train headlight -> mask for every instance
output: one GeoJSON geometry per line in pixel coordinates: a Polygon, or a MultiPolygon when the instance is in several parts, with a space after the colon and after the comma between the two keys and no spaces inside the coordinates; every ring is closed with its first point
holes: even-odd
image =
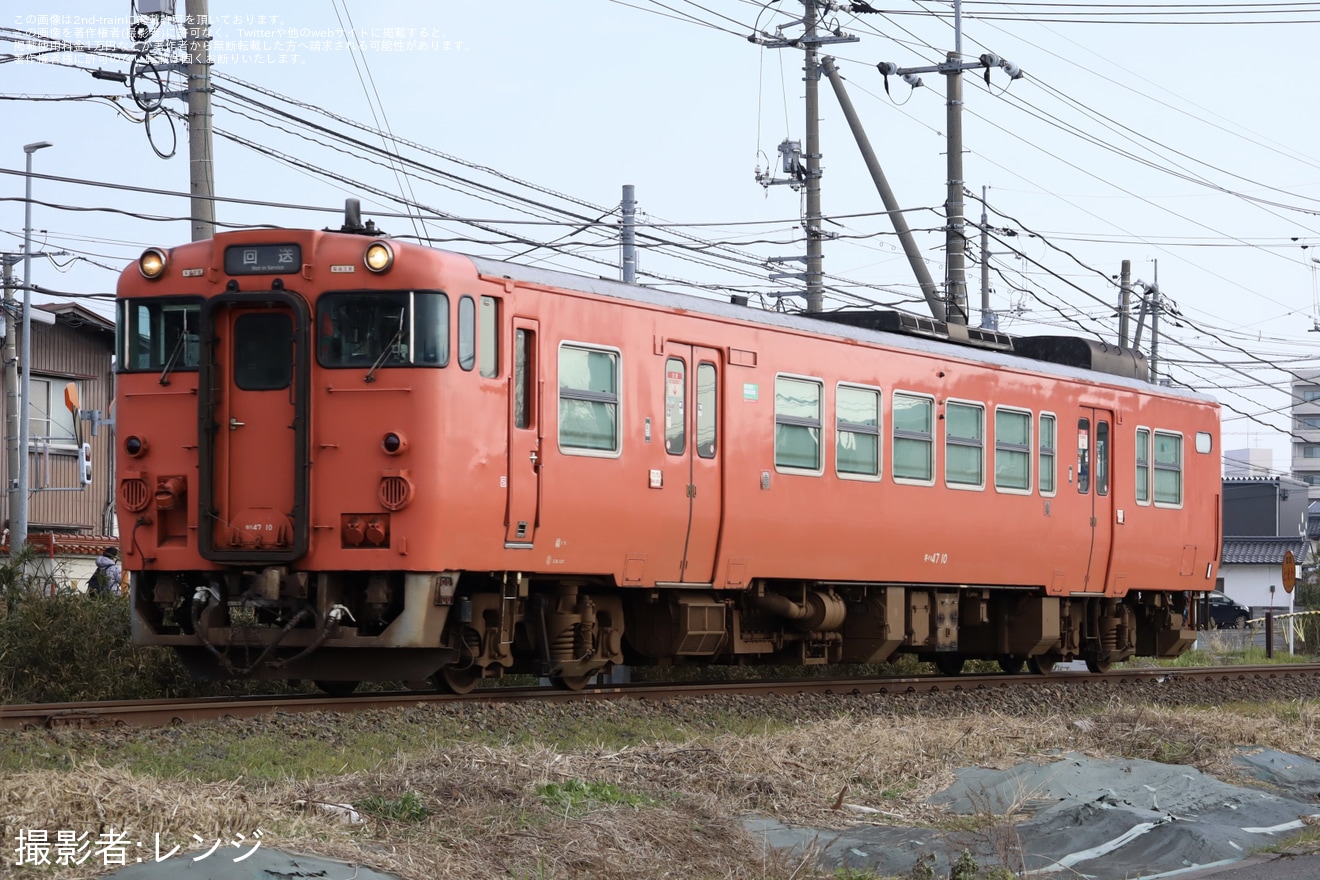
{"type": "Polygon", "coordinates": [[[408,445],[405,437],[397,432],[389,432],[382,438],[382,448],[387,454],[396,455],[406,450],[408,445]]]}
{"type": "Polygon", "coordinates": [[[145,278],[154,280],[162,275],[167,263],[167,256],[163,250],[156,248],[148,248],[140,257],[138,261],[138,267],[141,273],[145,278]]]}
{"type": "Polygon", "coordinates": [[[127,454],[131,457],[139,457],[147,452],[148,446],[146,439],[136,435],[131,435],[124,440],[124,447],[127,454]]]}
{"type": "Polygon", "coordinates": [[[367,268],[374,273],[382,273],[388,270],[393,263],[394,255],[389,245],[384,242],[373,242],[365,251],[364,261],[367,268]]]}

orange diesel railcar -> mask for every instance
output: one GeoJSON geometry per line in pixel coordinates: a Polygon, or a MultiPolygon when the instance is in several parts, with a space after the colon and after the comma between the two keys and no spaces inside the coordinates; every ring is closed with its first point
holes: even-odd
{"type": "Polygon", "coordinates": [[[910,652],[953,674],[967,658],[995,658],[1009,671],[1081,657],[1094,669],[1136,655],[1176,656],[1195,638],[1195,595],[1214,586],[1219,543],[1218,405],[1203,396],[1142,382],[1140,358],[1075,339],[1016,339],[883,313],[788,315],[439,251],[374,235],[351,219],[342,232],[251,229],[144,255],[118,284],[118,503],[137,643],[173,646],[198,675],[314,678],[335,691],[365,679],[429,680],[459,692],[503,671],[538,673],[573,688],[623,662],[877,662],[910,652]]]}

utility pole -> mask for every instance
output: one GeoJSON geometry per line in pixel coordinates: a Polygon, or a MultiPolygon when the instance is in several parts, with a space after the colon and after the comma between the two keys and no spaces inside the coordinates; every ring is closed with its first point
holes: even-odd
{"type": "Polygon", "coordinates": [[[0,254],[0,260],[3,264],[3,304],[5,327],[3,347],[5,399],[6,475],[7,514],[10,527],[10,540],[13,541],[14,527],[23,513],[19,508],[19,495],[17,491],[19,464],[19,378],[17,348],[17,328],[15,318],[15,300],[13,292],[12,267],[20,258],[17,254],[0,254]]]}
{"type": "Polygon", "coordinates": [[[804,69],[806,121],[806,207],[805,230],[807,237],[806,289],[807,312],[819,312],[823,310],[823,264],[820,168],[819,110],[818,91],[820,72],[816,39],[816,27],[818,20],[817,0],[804,0],[805,12],[804,22],[806,30],[803,42],[805,49],[804,69]]]}
{"type": "Polygon", "coordinates": [[[635,230],[635,216],[636,206],[634,185],[623,185],[621,209],[622,218],[621,239],[622,252],[621,267],[621,275],[623,283],[634,284],[636,279],[637,257],[635,230]]]}
{"type": "MultiPolygon", "coordinates": [[[[821,194],[821,152],[819,140],[819,98],[818,91],[821,69],[818,59],[819,46],[830,43],[857,42],[858,38],[839,31],[821,36],[817,32],[820,0],[803,0],[804,16],[800,21],[778,26],[776,36],[765,38],[754,36],[750,39],[768,48],[801,48],[805,50],[804,68],[806,124],[805,162],[801,170],[806,193],[806,208],[803,224],[807,239],[806,270],[802,276],[806,286],[807,313],[823,311],[823,240],[821,194]],[[798,24],[804,27],[803,36],[796,38],[785,38],[782,33],[784,27],[798,24]]],[[[785,148],[791,141],[779,146],[787,167],[790,162],[791,150],[785,148]]],[[[771,277],[789,277],[790,272],[771,277]]]]}
{"type": "Polygon", "coordinates": [[[1132,289],[1131,274],[1131,260],[1125,260],[1121,262],[1118,339],[1119,348],[1126,348],[1128,344],[1130,303],[1132,289]]]}
{"type": "Polygon", "coordinates": [[[214,198],[215,193],[212,144],[212,123],[209,46],[209,11],[208,0],[186,0],[188,62],[187,67],[188,86],[187,95],[188,111],[192,241],[212,238],[215,233],[214,198]]]}
{"type": "Polygon", "coordinates": [[[998,330],[997,316],[991,307],[990,300],[989,265],[990,252],[989,247],[989,231],[986,199],[987,187],[982,186],[981,241],[980,267],[981,283],[981,321],[980,325],[982,329],[998,330]]]}
{"type": "Polygon", "coordinates": [[[1024,75],[1018,66],[992,53],[983,54],[974,62],[962,62],[961,17],[961,0],[954,0],[955,30],[955,49],[948,53],[944,64],[901,69],[891,62],[880,62],[876,67],[883,75],[898,74],[915,88],[922,84],[916,73],[940,73],[947,76],[946,103],[947,139],[946,254],[945,319],[948,324],[966,324],[968,311],[966,296],[965,257],[965,234],[962,120],[962,71],[983,68],[988,81],[990,69],[996,67],[1003,68],[1013,80],[1024,75]]]}

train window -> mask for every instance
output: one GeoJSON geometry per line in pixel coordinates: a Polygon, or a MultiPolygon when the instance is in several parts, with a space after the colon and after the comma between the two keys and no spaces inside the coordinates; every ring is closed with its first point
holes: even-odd
{"type": "Polygon", "coordinates": [[[842,478],[879,477],[879,437],[880,393],[877,389],[840,384],[836,389],[836,471],[842,478]]]}
{"type": "Polygon", "coordinates": [[[235,318],[233,326],[233,380],[237,388],[248,391],[277,390],[288,388],[292,380],[294,355],[293,348],[294,342],[293,323],[290,314],[274,312],[249,312],[240,314],[235,318]]]}
{"type": "Polygon", "coordinates": [[[778,470],[819,474],[822,470],[822,457],[820,439],[822,416],[822,383],[814,380],[777,376],[775,388],[775,465],[778,470]]]}
{"type": "Polygon", "coordinates": [[[336,368],[364,368],[368,370],[415,365],[444,367],[449,362],[449,299],[443,292],[370,291],[325,294],[317,301],[317,358],[320,366],[336,368]]]}
{"type": "Polygon", "coordinates": [[[946,485],[954,487],[971,487],[980,488],[984,486],[984,418],[985,410],[982,405],[949,401],[946,406],[945,433],[945,471],[946,485]]]}
{"type": "Polygon", "coordinates": [[[670,454],[679,455],[685,451],[686,441],[685,401],[686,391],[686,366],[683,360],[676,358],[670,358],[666,360],[664,385],[665,391],[664,419],[666,451],[670,454]]]}
{"type": "Polygon", "coordinates": [[[892,467],[894,479],[928,484],[933,484],[933,426],[934,402],[932,397],[898,393],[894,393],[892,400],[893,450],[892,467]]]}
{"type": "Polygon", "coordinates": [[[457,358],[459,367],[466,372],[472,370],[475,364],[475,308],[473,300],[470,296],[463,296],[459,299],[458,312],[457,341],[457,358]]]}
{"type": "Polygon", "coordinates": [[[1154,501],[1157,506],[1180,506],[1182,502],[1182,480],[1183,440],[1182,435],[1155,430],[1153,439],[1154,501]]]}
{"type": "Polygon", "coordinates": [[[1079,494],[1088,494],[1090,490],[1090,420],[1082,417],[1078,422],[1077,459],[1077,487],[1079,494]]]}
{"type": "Polygon", "coordinates": [[[1211,434],[1207,432],[1197,432],[1195,436],[1195,449],[1197,453],[1203,454],[1207,454],[1212,451],[1213,443],[1213,439],[1211,434]]]}
{"type": "Polygon", "coordinates": [[[615,350],[606,350],[563,344],[559,353],[559,422],[558,433],[560,447],[566,450],[580,450],[580,454],[617,454],[620,450],[619,417],[619,353],[615,350]]]}
{"type": "Polygon", "coordinates": [[[698,364],[697,375],[697,404],[695,441],[697,454],[702,458],[714,458],[716,450],[717,428],[717,407],[716,366],[708,361],[698,364]]]}
{"type": "Polygon", "coordinates": [[[1136,435],[1135,461],[1136,467],[1136,500],[1138,504],[1150,504],[1150,430],[1146,428],[1137,428],[1136,435]]]}
{"type": "Polygon", "coordinates": [[[1109,490],[1109,457],[1110,453],[1109,432],[1110,427],[1108,421],[1097,421],[1096,428],[1094,460],[1095,472],[1095,490],[1097,495],[1106,496],[1109,490]]]}
{"type": "Polygon", "coordinates": [[[514,344],[514,366],[513,387],[514,427],[520,429],[530,428],[532,421],[532,402],[534,398],[532,384],[534,357],[534,334],[529,330],[520,328],[515,331],[514,344]]]}
{"type": "Polygon", "coordinates": [[[1029,492],[1031,487],[1031,412],[996,407],[995,416],[995,461],[994,476],[996,490],[1008,492],[1029,492]]]}
{"type": "Polygon", "coordinates": [[[480,299],[479,334],[478,347],[481,377],[492,378],[499,375],[498,347],[499,328],[498,319],[498,299],[483,295],[480,299]]]}
{"type": "Polygon", "coordinates": [[[118,310],[117,337],[121,347],[118,358],[118,369],[123,372],[142,371],[196,371],[199,361],[199,332],[201,299],[146,300],[138,299],[120,301],[118,310]]]}
{"type": "Polygon", "coordinates": [[[1056,492],[1057,464],[1056,447],[1056,417],[1051,414],[1041,414],[1039,424],[1039,488],[1042,496],[1053,496],[1056,492]]]}

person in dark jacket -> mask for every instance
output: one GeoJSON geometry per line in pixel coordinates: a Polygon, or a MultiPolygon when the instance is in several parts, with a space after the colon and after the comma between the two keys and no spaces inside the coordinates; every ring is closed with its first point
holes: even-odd
{"type": "Polygon", "coordinates": [[[122,570],[119,560],[119,550],[116,546],[107,547],[95,560],[96,570],[89,582],[89,592],[104,593],[114,595],[119,595],[121,591],[122,570]]]}

